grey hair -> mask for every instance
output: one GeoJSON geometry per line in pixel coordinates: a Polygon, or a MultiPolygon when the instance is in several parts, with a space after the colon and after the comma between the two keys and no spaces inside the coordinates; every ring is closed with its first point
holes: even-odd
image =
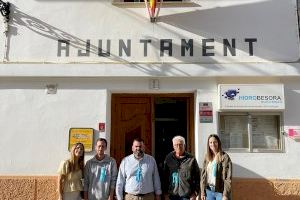
{"type": "Polygon", "coordinates": [[[178,140],[182,141],[185,146],[185,138],[179,135],[177,136],[173,137],[172,141],[173,143],[177,140],[178,140]]]}

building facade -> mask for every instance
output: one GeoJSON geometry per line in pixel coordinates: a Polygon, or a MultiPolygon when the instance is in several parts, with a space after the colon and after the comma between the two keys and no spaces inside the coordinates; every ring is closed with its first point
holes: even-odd
{"type": "MultiPolygon", "coordinates": [[[[213,133],[220,134],[224,150],[230,155],[233,162],[233,200],[265,199],[283,200],[299,199],[300,173],[297,167],[300,163],[299,153],[300,123],[300,91],[299,34],[297,1],[293,0],[189,1],[163,2],[157,22],[150,22],[144,3],[112,0],[73,0],[69,1],[57,0],[10,0],[10,19],[7,23],[2,19],[0,50],[0,112],[1,147],[0,156],[0,199],[57,199],[56,184],[58,164],[69,156],[70,129],[93,128],[92,138],[104,137],[109,141],[107,153],[115,157],[118,162],[131,151],[131,139],[139,136],[145,140],[147,152],[155,157],[160,167],[167,152],[172,151],[171,138],[177,134],[186,137],[188,150],[194,153],[201,166],[203,160],[208,136],[213,133]]],[[[95,154],[86,151],[86,161],[95,154]]]]}

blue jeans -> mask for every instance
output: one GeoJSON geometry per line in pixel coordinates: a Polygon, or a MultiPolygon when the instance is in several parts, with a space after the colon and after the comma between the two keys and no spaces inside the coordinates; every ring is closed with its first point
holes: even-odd
{"type": "Polygon", "coordinates": [[[222,193],[216,192],[214,192],[210,190],[206,189],[206,200],[222,200],[222,195],[223,197],[222,193]]]}

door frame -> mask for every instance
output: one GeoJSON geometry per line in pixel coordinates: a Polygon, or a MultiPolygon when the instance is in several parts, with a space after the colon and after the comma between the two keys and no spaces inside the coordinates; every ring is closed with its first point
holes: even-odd
{"type": "Polygon", "coordinates": [[[153,156],[155,152],[155,148],[153,148],[155,145],[155,132],[154,128],[155,124],[155,116],[154,101],[156,97],[182,98],[186,98],[187,100],[187,139],[186,144],[187,142],[186,149],[187,151],[192,153],[193,155],[195,152],[195,125],[194,121],[195,115],[194,117],[195,111],[194,112],[195,104],[194,105],[195,98],[194,93],[161,93],[157,94],[151,93],[114,93],[112,94],[111,95],[111,134],[110,139],[111,137],[110,145],[111,143],[110,154],[112,155],[114,154],[113,150],[114,150],[113,146],[116,146],[115,142],[117,137],[116,132],[116,118],[113,116],[116,116],[117,112],[115,109],[115,105],[118,98],[122,97],[126,98],[126,97],[130,98],[149,97],[151,98],[151,129],[152,137],[151,135],[152,141],[152,154],[153,156]]]}

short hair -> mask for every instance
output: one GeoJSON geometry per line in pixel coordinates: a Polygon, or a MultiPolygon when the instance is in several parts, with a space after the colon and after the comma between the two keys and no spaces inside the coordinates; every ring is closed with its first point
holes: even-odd
{"type": "Polygon", "coordinates": [[[107,147],[107,140],[104,138],[98,138],[96,141],[95,146],[100,140],[100,142],[104,142],[106,145],[107,147]]]}
{"type": "Polygon", "coordinates": [[[182,141],[185,146],[185,138],[179,135],[178,135],[174,137],[173,137],[172,141],[173,143],[177,140],[178,140],[182,141]]]}
{"type": "Polygon", "coordinates": [[[134,137],[133,142],[137,141],[138,142],[144,143],[144,140],[142,138],[138,137],[136,138],[135,139],[134,137]]]}

